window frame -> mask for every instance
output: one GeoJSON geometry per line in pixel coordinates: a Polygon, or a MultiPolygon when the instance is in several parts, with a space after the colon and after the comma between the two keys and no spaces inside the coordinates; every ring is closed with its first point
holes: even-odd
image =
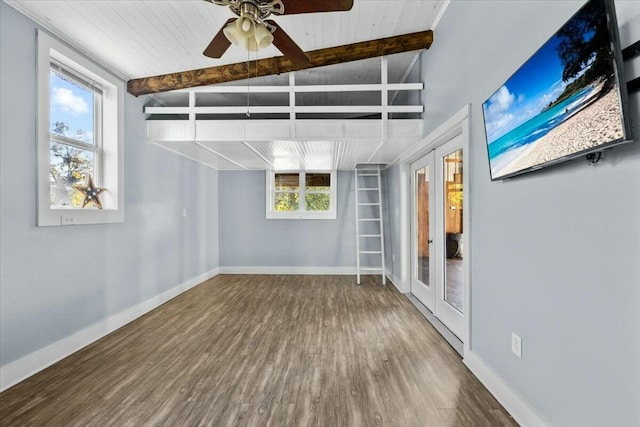
{"type": "Polygon", "coordinates": [[[311,170],[307,171],[291,170],[268,170],[266,173],[266,219],[331,219],[335,220],[337,217],[337,174],[335,170],[311,170]],[[275,174],[286,174],[289,173],[299,175],[299,209],[296,211],[276,211],[273,209],[275,202],[275,193],[292,193],[292,191],[276,191],[275,186],[275,174]],[[328,192],[320,191],[311,191],[310,194],[329,194],[330,198],[329,211],[306,211],[306,173],[330,174],[330,189],[328,192]]]}
{"type": "MultiPolygon", "coordinates": [[[[77,84],[93,92],[93,145],[77,139],[56,133],[51,131],[51,120],[49,117],[49,142],[55,142],[58,144],[92,152],[94,157],[92,169],[95,182],[102,182],[103,159],[102,146],[102,107],[103,91],[101,86],[94,82],[89,81],[78,72],[52,58],[50,62],[50,73],[53,72],[67,79],[72,80],[77,84]]],[[[79,208],[70,208],[76,210],[79,208]]]]}
{"type": "Polygon", "coordinates": [[[37,63],[36,67],[38,107],[37,116],[37,226],[49,226],[112,223],[124,223],[124,101],[125,87],[122,81],[75,51],[41,30],[37,30],[37,63]],[[74,139],[52,133],[50,127],[50,73],[52,69],[52,63],[57,67],[62,67],[65,72],[73,75],[82,83],[94,88],[94,94],[96,85],[101,89],[100,106],[96,109],[96,96],[94,95],[94,144],[84,144],[74,139]],[[50,146],[52,141],[59,141],[65,145],[92,151],[94,155],[93,177],[95,186],[108,188],[101,195],[103,209],[91,208],[75,208],[50,205],[50,146]]]}

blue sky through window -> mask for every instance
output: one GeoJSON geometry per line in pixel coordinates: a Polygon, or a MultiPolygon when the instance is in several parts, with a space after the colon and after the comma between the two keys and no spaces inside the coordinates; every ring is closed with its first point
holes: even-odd
{"type": "Polygon", "coordinates": [[[52,70],[50,73],[50,131],[55,132],[56,126],[56,122],[62,122],[69,128],[64,130],[63,135],[72,138],[94,145],[94,108],[93,91],[69,80],[52,70]]]}

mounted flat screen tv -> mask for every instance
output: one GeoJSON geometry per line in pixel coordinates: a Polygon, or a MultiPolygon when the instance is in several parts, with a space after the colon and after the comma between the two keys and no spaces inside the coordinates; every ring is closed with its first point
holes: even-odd
{"type": "Polygon", "coordinates": [[[590,0],[574,15],[483,104],[484,122],[492,180],[502,179],[538,169],[570,159],[599,151],[631,140],[631,129],[629,115],[625,113],[626,103],[626,82],[621,78],[622,60],[613,0],[590,0]]]}

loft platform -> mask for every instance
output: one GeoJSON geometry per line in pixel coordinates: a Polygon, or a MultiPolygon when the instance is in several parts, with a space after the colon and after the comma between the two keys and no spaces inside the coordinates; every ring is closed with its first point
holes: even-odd
{"type": "Polygon", "coordinates": [[[222,170],[283,170],[354,169],[358,163],[391,163],[403,152],[423,137],[423,105],[416,104],[424,83],[389,83],[387,77],[387,60],[382,58],[379,84],[296,85],[295,73],[289,73],[288,85],[241,86],[219,85],[173,91],[175,101],[168,105],[145,107],[147,141],[214,168],[222,170]],[[396,104],[397,99],[404,100],[412,99],[415,103],[396,104]]]}

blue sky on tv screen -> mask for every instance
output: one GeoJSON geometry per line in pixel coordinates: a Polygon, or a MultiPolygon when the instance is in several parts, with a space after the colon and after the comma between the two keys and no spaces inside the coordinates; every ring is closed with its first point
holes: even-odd
{"type": "MultiPolygon", "coordinates": [[[[561,94],[568,83],[562,81],[563,66],[559,57],[557,49],[561,39],[555,35],[546,43],[502,86],[483,104],[488,143],[490,144],[497,139],[539,114],[549,103],[553,101],[561,94]]],[[[587,41],[596,33],[592,32],[584,36],[587,41]]]]}

